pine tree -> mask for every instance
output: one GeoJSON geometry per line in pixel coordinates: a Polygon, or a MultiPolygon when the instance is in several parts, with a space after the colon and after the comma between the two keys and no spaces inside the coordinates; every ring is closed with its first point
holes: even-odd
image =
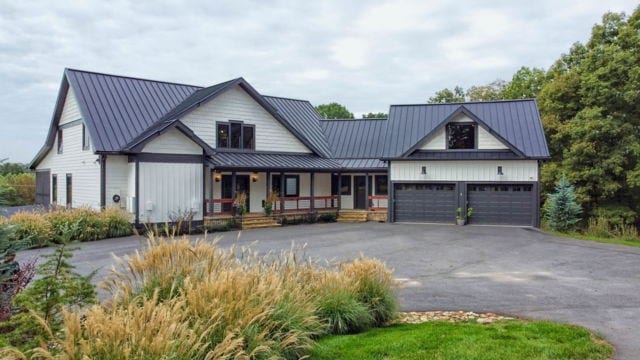
{"type": "Polygon", "coordinates": [[[574,187],[567,179],[564,175],[556,184],[554,193],[548,195],[548,199],[545,205],[545,219],[549,227],[554,230],[564,232],[574,229],[576,225],[580,220],[580,215],[582,212],[582,207],[577,203],[574,187]]]}

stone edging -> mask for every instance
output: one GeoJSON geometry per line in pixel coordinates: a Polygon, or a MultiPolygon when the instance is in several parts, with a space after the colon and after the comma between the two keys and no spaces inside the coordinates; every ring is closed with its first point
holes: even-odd
{"type": "Polygon", "coordinates": [[[481,324],[486,324],[504,320],[512,320],[514,318],[493,313],[481,313],[458,311],[426,311],[424,312],[399,312],[396,323],[406,323],[413,324],[434,321],[459,322],[468,321],[474,321],[481,324]]]}

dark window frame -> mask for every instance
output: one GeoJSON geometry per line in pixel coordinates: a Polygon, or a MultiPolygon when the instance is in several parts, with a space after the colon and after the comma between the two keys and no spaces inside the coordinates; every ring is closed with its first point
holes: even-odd
{"type": "Polygon", "coordinates": [[[375,194],[378,195],[388,195],[388,175],[376,175],[374,179],[375,194]],[[380,191],[380,186],[384,186],[385,187],[384,191],[380,191]],[[384,181],[381,180],[384,179],[384,181]]]}
{"type": "Polygon", "coordinates": [[[51,182],[51,203],[56,204],[57,204],[58,198],[58,178],[57,174],[52,174],[51,177],[52,177],[51,182]]]}
{"type": "Polygon", "coordinates": [[[88,135],[89,135],[85,124],[83,122],[82,127],[82,150],[89,150],[90,148],[90,140],[88,135]]]}
{"type": "MultiPolygon", "coordinates": [[[[285,174],[284,177],[285,188],[283,196],[286,197],[300,197],[300,175],[289,174],[285,174]],[[287,180],[292,178],[296,179],[296,190],[295,194],[286,194],[286,188],[287,180]]],[[[275,192],[280,196],[280,189],[281,183],[280,174],[271,174],[271,190],[275,192]]]]}
{"type": "Polygon", "coordinates": [[[66,173],[66,201],[66,207],[71,209],[72,205],[73,185],[72,177],[72,173],[66,173]]]}
{"type": "Polygon", "coordinates": [[[445,143],[447,151],[448,150],[458,151],[462,151],[477,150],[478,146],[478,127],[477,123],[471,122],[451,122],[446,124],[445,137],[446,135],[445,143]],[[451,147],[451,142],[450,138],[451,134],[451,129],[450,131],[451,126],[471,126],[473,129],[473,147],[467,147],[461,148],[455,147],[451,147]]]}
{"type": "Polygon", "coordinates": [[[57,132],[57,152],[58,154],[62,154],[63,152],[63,129],[61,128],[59,128],[57,132]]]}
{"type": "Polygon", "coordinates": [[[242,121],[232,120],[226,121],[228,122],[217,121],[215,126],[216,136],[216,149],[226,150],[233,151],[255,151],[256,143],[256,129],[255,124],[246,124],[242,121]],[[232,140],[231,135],[231,124],[239,124],[240,126],[239,147],[231,147],[232,140]],[[253,135],[251,144],[251,148],[244,148],[244,132],[246,128],[251,128],[253,135]],[[226,126],[227,132],[227,142],[226,146],[220,146],[219,127],[226,126]]]}
{"type": "Polygon", "coordinates": [[[338,182],[337,180],[338,175],[336,174],[332,174],[332,195],[338,195],[338,193],[340,193],[339,195],[344,196],[348,196],[352,195],[352,188],[351,184],[352,180],[352,175],[339,175],[342,177],[340,185],[341,185],[344,189],[346,185],[346,191],[339,191],[343,189],[337,189],[338,182]]]}

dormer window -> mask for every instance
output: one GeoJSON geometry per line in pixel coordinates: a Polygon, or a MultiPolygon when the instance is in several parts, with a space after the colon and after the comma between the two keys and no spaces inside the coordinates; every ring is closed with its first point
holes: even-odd
{"type": "Polygon", "coordinates": [[[456,150],[463,149],[476,149],[476,124],[472,123],[449,123],[446,130],[447,136],[447,148],[456,150]]]}
{"type": "Polygon", "coordinates": [[[217,149],[230,149],[251,150],[255,150],[255,129],[254,125],[247,125],[241,122],[235,121],[231,121],[227,123],[217,123],[217,149]]]}

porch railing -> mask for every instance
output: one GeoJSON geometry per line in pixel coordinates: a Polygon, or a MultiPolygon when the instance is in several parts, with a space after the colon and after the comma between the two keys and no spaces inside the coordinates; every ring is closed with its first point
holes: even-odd
{"type": "Polygon", "coordinates": [[[338,195],[332,195],[330,196],[316,196],[312,197],[308,196],[300,197],[285,197],[278,200],[274,205],[273,213],[281,213],[280,203],[284,201],[284,212],[294,212],[311,210],[311,202],[313,201],[315,211],[316,210],[323,210],[338,209],[338,195]]]}
{"type": "Polygon", "coordinates": [[[206,209],[206,216],[225,215],[232,215],[233,211],[233,207],[234,199],[230,198],[224,198],[220,199],[205,199],[206,209]],[[228,206],[224,205],[228,204],[228,206]]]}
{"type": "Polygon", "coordinates": [[[388,206],[388,196],[386,195],[369,195],[368,198],[369,206],[369,210],[372,211],[380,211],[387,210],[388,206]]]}

